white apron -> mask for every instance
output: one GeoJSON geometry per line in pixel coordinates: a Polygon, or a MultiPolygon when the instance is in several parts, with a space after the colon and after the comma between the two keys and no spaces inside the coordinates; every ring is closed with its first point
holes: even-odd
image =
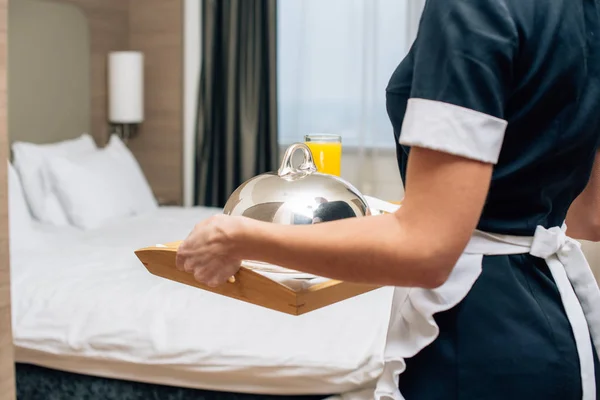
{"type": "Polygon", "coordinates": [[[398,378],[406,369],[405,359],[414,356],[436,339],[439,333],[439,329],[432,315],[451,309],[464,299],[482,271],[482,260],[484,255],[530,254],[545,260],[556,283],[574,335],[580,360],[583,395],[582,400],[596,400],[596,390],[592,347],[590,333],[597,351],[600,355],[600,290],[578,242],[566,236],[566,226],[548,229],[537,227],[534,237],[524,237],[492,234],[476,231],[446,282],[441,287],[432,290],[417,288],[395,288],[392,310],[384,356],[385,363],[383,372],[377,383],[374,396],[375,400],[404,400],[398,389],[398,378]]]}

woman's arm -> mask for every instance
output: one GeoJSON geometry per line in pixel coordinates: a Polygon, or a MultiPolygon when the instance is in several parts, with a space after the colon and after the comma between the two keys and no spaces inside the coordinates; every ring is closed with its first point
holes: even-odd
{"type": "Polygon", "coordinates": [[[179,250],[178,267],[195,273],[197,280],[214,285],[220,284],[237,271],[235,264],[244,259],[258,260],[326,277],[348,281],[374,284],[433,288],[444,283],[467,243],[478,222],[486,197],[492,172],[492,165],[440,152],[415,147],[411,150],[407,172],[406,192],[402,207],[397,213],[373,217],[357,218],[306,226],[288,226],[265,223],[243,218],[219,217],[198,225],[179,250]]]}
{"type": "Polygon", "coordinates": [[[257,259],[322,276],[349,281],[398,286],[436,287],[445,282],[452,268],[465,247],[478,221],[485,201],[492,170],[491,165],[425,149],[413,148],[410,154],[405,198],[398,213],[370,218],[351,219],[311,226],[290,226],[250,223],[235,245],[241,259],[257,259]]]}
{"type": "Polygon", "coordinates": [[[576,239],[592,241],[600,241],[600,152],[597,152],[589,181],[586,187],[583,191],[575,200],[569,209],[566,220],[567,228],[567,234],[576,239]]]}

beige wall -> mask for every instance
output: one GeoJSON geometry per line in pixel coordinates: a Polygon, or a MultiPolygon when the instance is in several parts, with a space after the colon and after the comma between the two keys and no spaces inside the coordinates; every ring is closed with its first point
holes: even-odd
{"type": "Polygon", "coordinates": [[[9,22],[8,43],[8,132],[10,141],[31,141],[35,143],[46,143],[69,139],[84,132],[90,132],[90,106],[91,102],[90,89],[90,60],[89,31],[87,19],[78,7],[66,4],[35,0],[10,0],[8,18],[9,22]]]}
{"type": "Polygon", "coordinates": [[[156,195],[167,201],[182,204],[183,200],[183,0],[129,0],[129,49],[143,51],[145,58],[145,120],[140,129],[139,136],[130,141],[130,147],[140,163],[156,195]]]}
{"type": "MultiPolygon", "coordinates": [[[[10,276],[8,246],[8,217],[7,194],[7,162],[0,162],[0,400],[15,399],[14,367],[11,325],[10,296],[10,276]]],[[[7,0],[0,0],[0,160],[6,160],[8,155],[6,95],[7,82],[6,77],[7,55],[7,0]]]]}
{"type": "Polygon", "coordinates": [[[91,66],[91,133],[99,145],[104,145],[107,141],[109,132],[107,122],[107,101],[108,97],[107,88],[107,54],[111,51],[127,49],[129,38],[128,14],[129,10],[128,2],[119,0],[60,0],[56,2],[72,4],[80,8],[87,18],[90,30],[91,66]]]}
{"type": "Polygon", "coordinates": [[[107,53],[117,50],[139,50],[145,53],[145,120],[141,127],[139,136],[131,140],[129,145],[139,162],[153,190],[159,198],[181,204],[183,199],[183,168],[182,164],[183,118],[183,19],[182,0],[56,0],[78,6],[87,17],[90,28],[91,66],[91,132],[99,145],[104,145],[107,141],[109,130],[107,119],[107,53]]]}

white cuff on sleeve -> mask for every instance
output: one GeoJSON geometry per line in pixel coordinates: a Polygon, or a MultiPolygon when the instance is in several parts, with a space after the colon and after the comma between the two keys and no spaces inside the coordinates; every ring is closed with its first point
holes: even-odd
{"type": "Polygon", "coordinates": [[[409,100],[399,142],[401,145],[421,147],[444,152],[488,163],[497,164],[507,125],[507,121],[476,111],[444,102],[413,98],[409,100]]]}

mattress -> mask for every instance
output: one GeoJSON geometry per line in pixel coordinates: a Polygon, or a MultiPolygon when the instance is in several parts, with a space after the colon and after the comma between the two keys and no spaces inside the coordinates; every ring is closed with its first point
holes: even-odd
{"type": "Polygon", "coordinates": [[[184,239],[197,222],[220,211],[216,209],[161,207],[157,212],[116,222],[93,231],[84,231],[68,228],[41,228],[43,240],[31,250],[11,254],[13,325],[16,361],[51,368],[103,377],[210,390],[284,395],[305,394],[346,394],[353,399],[352,393],[372,388],[383,367],[383,352],[392,299],[392,288],[383,288],[301,316],[291,316],[169,281],[149,274],[133,253],[136,248],[184,239]]]}

